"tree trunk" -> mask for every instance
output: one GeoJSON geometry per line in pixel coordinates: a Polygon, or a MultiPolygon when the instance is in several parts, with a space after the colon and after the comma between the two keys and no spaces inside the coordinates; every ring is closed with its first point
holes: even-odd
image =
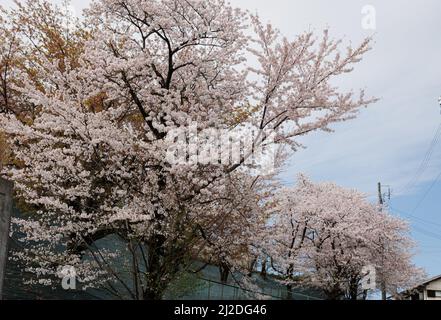
{"type": "Polygon", "coordinates": [[[254,258],[250,263],[248,269],[248,276],[251,277],[253,273],[255,265],[256,265],[257,259],[258,258],[254,258]]]}
{"type": "Polygon", "coordinates": [[[350,293],[350,300],[354,301],[357,300],[358,296],[358,288],[351,288],[350,293]]]}
{"type": "Polygon", "coordinates": [[[265,259],[262,263],[261,270],[260,274],[263,279],[266,279],[267,275],[267,260],[265,259]]]}
{"type": "Polygon", "coordinates": [[[285,287],[287,287],[287,294],[286,299],[289,300],[293,300],[293,286],[290,284],[289,284],[285,287]]]}
{"type": "Polygon", "coordinates": [[[357,279],[353,279],[355,280],[351,280],[349,286],[349,296],[350,300],[357,300],[358,296],[359,283],[357,279]]]}
{"type": "Polygon", "coordinates": [[[149,288],[145,290],[143,294],[143,300],[153,300],[158,301],[163,299],[163,292],[158,292],[160,291],[153,289],[155,288],[149,288]]]}
{"type": "Polygon", "coordinates": [[[367,300],[368,291],[366,290],[364,290],[363,293],[362,299],[365,300],[367,300]]]}
{"type": "Polygon", "coordinates": [[[220,275],[220,279],[222,283],[227,283],[230,271],[228,266],[222,263],[219,266],[220,275]]]}
{"type": "Polygon", "coordinates": [[[382,300],[387,300],[387,294],[386,285],[384,280],[381,281],[381,286],[382,300]]]}
{"type": "Polygon", "coordinates": [[[331,300],[334,301],[339,300],[344,296],[344,292],[338,287],[334,287],[327,290],[324,290],[324,292],[327,298],[327,300],[331,300]]]}
{"type": "Polygon", "coordinates": [[[4,278],[4,274],[6,266],[8,249],[7,245],[9,236],[9,229],[12,207],[12,184],[0,178],[0,301],[2,298],[2,291],[4,278]]]}
{"type": "Polygon", "coordinates": [[[146,266],[146,287],[143,291],[143,300],[161,300],[166,289],[168,285],[164,277],[164,274],[169,275],[170,270],[166,270],[165,259],[164,255],[165,249],[164,247],[165,239],[162,235],[154,235],[146,244],[148,250],[147,257],[148,255],[146,266]]]}

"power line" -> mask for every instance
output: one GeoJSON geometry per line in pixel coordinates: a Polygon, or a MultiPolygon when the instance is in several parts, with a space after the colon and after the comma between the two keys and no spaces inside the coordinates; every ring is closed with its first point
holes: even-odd
{"type": "Polygon", "coordinates": [[[438,127],[436,132],[430,144],[428,149],[425,154],[423,159],[415,174],[412,178],[400,191],[401,192],[406,191],[413,187],[420,180],[421,176],[426,170],[433,154],[436,146],[440,140],[441,134],[441,123],[438,127]]]}
{"type": "MultiPolygon", "coordinates": [[[[413,225],[413,229],[421,234],[428,236],[437,240],[441,240],[441,233],[439,233],[431,231],[419,226],[413,225]]],[[[427,220],[414,216],[413,215],[403,211],[390,207],[392,210],[404,215],[421,221],[422,222],[432,225],[440,226],[441,228],[441,224],[436,223],[432,221],[427,220]]]]}
{"type": "MultiPolygon", "coordinates": [[[[413,229],[421,234],[428,236],[437,240],[441,240],[441,233],[438,233],[431,231],[419,226],[413,225],[413,229]]],[[[405,214],[403,211],[403,215],[404,214],[411,217],[413,216],[409,214],[405,214]]],[[[425,220],[421,219],[419,220],[423,220],[423,221],[425,220]]],[[[414,218],[416,218],[415,216],[414,218]]]]}
{"type": "Polygon", "coordinates": [[[418,182],[421,177],[421,176],[426,170],[434,151],[437,144],[438,144],[441,133],[441,124],[440,124],[437,130],[423,159],[417,171],[413,177],[405,187],[405,189],[408,189],[412,187],[418,182]]]}
{"type": "Polygon", "coordinates": [[[435,233],[426,229],[417,226],[413,226],[414,230],[422,234],[433,238],[441,241],[441,234],[435,233]]]}
{"type": "MultiPolygon", "coordinates": [[[[419,181],[421,177],[427,169],[430,161],[434,153],[435,148],[438,144],[440,140],[441,136],[441,123],[440,123],[432,140],[417,171],[413,177],[404,187],[400,192],[406,191],[415,186],[419,181]]],[[[423,196],[417,204],[412,211],[412,215],[417,211],[425,200],[436,184],[441,177],[441,171],[439,174],[426,191],[423,196]]],[[[438,101],[441,107],[441,96],[438,101]]]]}
{"type": "Polygon", "coordinates": [[[436,184],[441,177],[441,172],[440,172],[429,188],[425,193],[421,199],[414,208],[412,212],[413,215],[416,211],[421,205],[425,200],[436,184]]]}
{"type": "Polygon", "coordinates": [[[431,226],[436,226],[441,228],[441,224],[430,220],[424,219],[420,217],[416,216],[401,210],[395,208],[391,206],[388,207],[391,209],[391,210],[408,217],[413,219],[418,220],[423,223],[425,223],[431,226]]]}

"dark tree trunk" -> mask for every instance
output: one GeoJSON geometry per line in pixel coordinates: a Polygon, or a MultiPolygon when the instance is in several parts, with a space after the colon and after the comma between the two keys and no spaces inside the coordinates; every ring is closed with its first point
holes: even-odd
{"type": "Polygon", "coordinates": [[[228,266],[222,263],[219,265],[220,279],[222,283],[226,283],[228,282],[228,278],[229,276],[230,270],[228,266]]]}
{"type": "Polygon", "coordinates": [[[358,287],[353,288],[353,286],[350,290],[349,298],[354,301],[357,300],[358,296],[358,287]]]}
{"type": "Polygon", "coordinates": [[[165,239],[162,235],[155,235],[146,243],[147,251],[146,276],[146,287],[144,288],[143,297],[141,297],[145,300],[160,300],[163,298],[163,294],[169,284],[164,280],[163,274],[167,274],[168,275],[171,270],[166,270],[165,259],[164,255],[165,249],[164,247],[165,239]]]}
{"type": "Polygon", "coordinates": [[[171,248],[169,247],[165,248],[164,242],[165,238],[159,237],[156,246],[151,246],[147,260],[148,260],[146,264],[148,267],[145,278],[147,283],[146,287],[144,288],[143,297],[144,300],[162,300],[166,291],[170,284],[176,277],[182,269],[181,268],[185,263],[184,259],[179,258],[183,249],[178,246],[171,248]]]}
{"type": "Polygon", "coordinates": [[[265,259],[262,263],[261,270],[260,274],[263,279],[266,279],[267,275],[267,260],[265,259]]]}
{"type": "Polygon", "coordinates": [[[293,300],[293,286],[290,284],[289,284],[285,287],[287,288],[287,292],[286,299],[289,300],[293,300]]]}
{"type": "Polygon", "coordinates": [[[359,287],[359,283],[358,279],[352,279],[349,285],[349,299],[352,300],[356,300],[358,299],[359,287]]]}
{"type": "Polygon", "coordinates": [[[365,300],[367,300],[368,291],[366,290],[364,290],[363,293],[362,299],[365,300]]]}
{"type": "Polygon", "coordinates": [[[324,292],[327,298],[327,300],[333,300],[331,301],[341,300],[344,296],[344,292],[338,287],[334,287],[327,290],[324,290],[324,292]]]}
{"type": "Polygon", "coordinates": [[[163,298],[163,293],[156,290],[152,288],[152,290],[148,289],[144,291],[143,295],[143,299],[146,300],[157,300],[155,301],[162,300],[163,298]]]}
{"type": "Polygon", "coordinates": [[[255,265],[256,265],[257,259],[258,258],[254,258],[249,265],[248,270],[248,276],[251,277],[253,273],[255,265]]]}

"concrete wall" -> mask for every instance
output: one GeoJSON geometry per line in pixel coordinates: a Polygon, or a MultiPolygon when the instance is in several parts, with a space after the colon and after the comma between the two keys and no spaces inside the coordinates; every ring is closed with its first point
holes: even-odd
{"type": "Polygon", "coordinates": [[[8,247],[9,229],[10,221],[12,206],[12,184],[0,178],[0,301],[2,298],[4,277],[7,258],[8,247]]]}

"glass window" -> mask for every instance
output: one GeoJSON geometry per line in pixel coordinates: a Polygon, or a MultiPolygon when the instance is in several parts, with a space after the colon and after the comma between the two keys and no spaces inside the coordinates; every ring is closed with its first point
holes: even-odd
{"type": "Polygon", "coordinates": [[[441,291],[437,290],[428,290],[427,292],[427,296],[430,298],[441,298],[441,291]]]}

